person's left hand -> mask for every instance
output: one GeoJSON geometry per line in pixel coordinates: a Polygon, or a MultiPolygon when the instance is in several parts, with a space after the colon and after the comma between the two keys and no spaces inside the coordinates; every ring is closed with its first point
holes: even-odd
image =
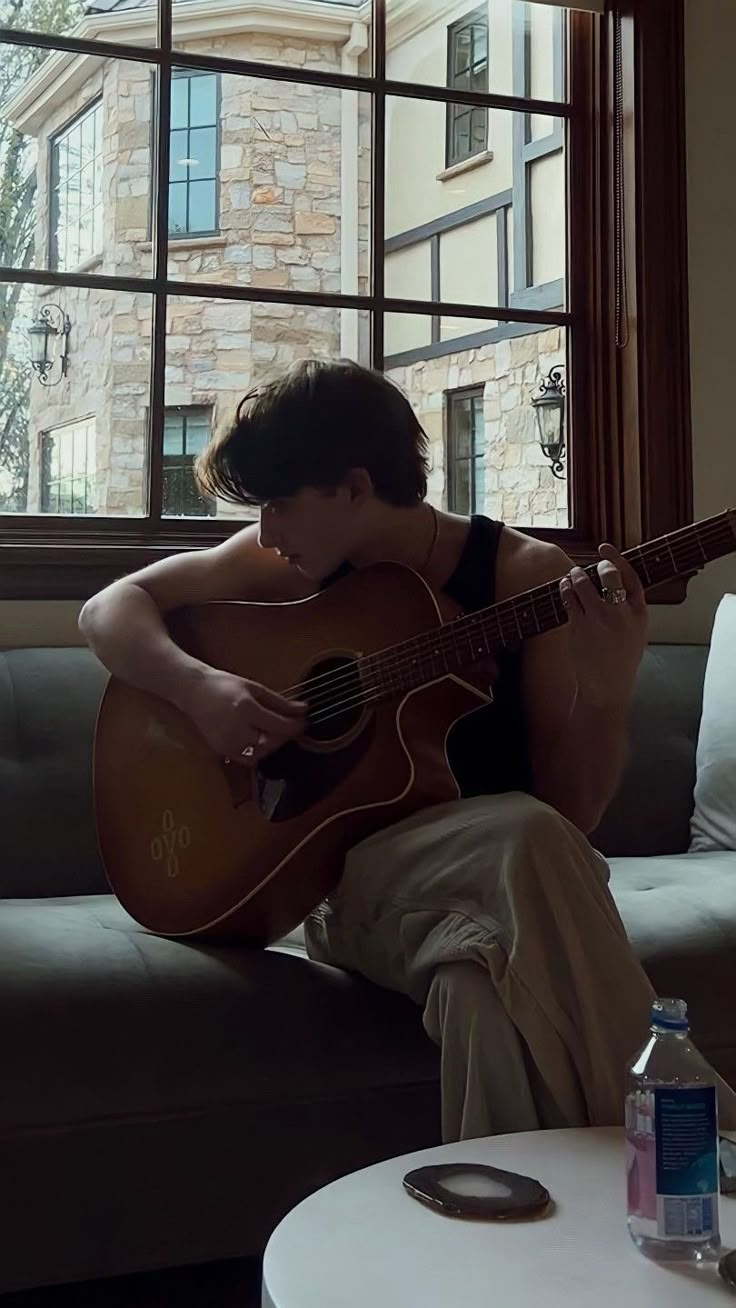
{"type": "Polygon", "coordinates": [[[647,607],[643,587],[635,571],[613,546],[604,543],[599,550],[601,561],[597,566],[603,592],[603,597],[581,567],[575,567],[560,581],[560,594],[569,618],[570,650],[577,678],[578,693],[582,701],[594,707],[626,708],[630,700],[637,672],[647,641],[647,607]],[[626,597],[622,603],[606,602],[606,595],[626,597]]]}

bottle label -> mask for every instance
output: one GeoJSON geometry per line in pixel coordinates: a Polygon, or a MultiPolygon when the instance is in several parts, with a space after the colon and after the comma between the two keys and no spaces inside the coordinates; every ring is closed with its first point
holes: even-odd
{"type": "Polygon", "coordinates": [[[657,1233],[660,1238],[683,1240],[702,1240],[718,1234],[718,1139],[716,1089],[712,1086],[688,1088],[659,1087],[654,1089],[655,1154],[656,1160],[657,1233]]]}
{"type": "Polygon", "coordinates": [[[634,1093],[627,1098],[626,1115],[628,1191],[628,1213],[639,1220],[642,1233],[660,1239],[703,1241],[718,1235],[718,1152],[716,1087],[657,1087],[634,1093]]]}

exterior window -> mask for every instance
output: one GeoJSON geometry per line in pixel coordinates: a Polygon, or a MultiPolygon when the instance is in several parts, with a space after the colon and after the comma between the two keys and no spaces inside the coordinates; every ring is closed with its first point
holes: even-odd
{"type": "MultiPolygon", "coordinates": [[[[457,90],[487,92],[489,76],[488,55],[488,7],[475,11],[448,28],[448,88],[457,90]]],[[[486,150],[488,138],[488,108],[451,103],[447,107],[447,128],[446,163],[448,167],[466,160],[486,150]]]]}
{"type": "Polygon", "coordinates": [[[213,500],[203,497],[198,490],[194,475],[194,464],[197,456],[204,448],[209,440],[211,429],[211,409],[178,408],[167,411],[165,415],[163,452],[163,516],[178,517],[208,517],[216,515],[216,505],[213,500]]]}
{"type": "Polygon", "coordinates": [[[41,441],[41,509],[43,513],[73,515],[95,514],[96,508],[96,457],[95,422],[92,417],[44,432],[41,441]]]}
{"type": "Polygon", "coordinates": [[[102,102],[97,102],[51,141],[51,267],[61,271],[73,270],[88,259],[102,252],[102,102]]]}
{"type": "Polygon", "coordinates": [[[448,508],[452,513],[467,514],[483,512],[485,495],[484,474],[484,419],[483,415],[484,393],[482,388],[447,393],[447,466],[448,508]]]}
{"type": "Polygon", "coordinates": [[[176,70],[172,78],[171,109],[169,212],[169,231],[171,235],[212,234],[218,230],[219,122],[219,77],[212,73],[183,73],[176,70]]]}

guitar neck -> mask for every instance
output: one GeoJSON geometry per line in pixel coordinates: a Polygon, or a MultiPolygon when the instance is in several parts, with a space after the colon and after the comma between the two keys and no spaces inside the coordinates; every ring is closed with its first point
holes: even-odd
{"type": "MultiPolygon", "coordinates": [[[[568,619],[559,594],[559,580],[533,588],[510,599],[464,616],[420,636],[362,659],[360,675],[366,694],[374,700],[419,687],[446,674],[519,645],[523,641],[563,625],[568,619]]],[[[736,551],[736,511],[730,510],[626,551],[623,556],[633,567],[645,589],[698,571],[708,562],[736,551]]],[[[596,565],[592,563],[584,570],[600,591],[600,583],[596,565]]]]}

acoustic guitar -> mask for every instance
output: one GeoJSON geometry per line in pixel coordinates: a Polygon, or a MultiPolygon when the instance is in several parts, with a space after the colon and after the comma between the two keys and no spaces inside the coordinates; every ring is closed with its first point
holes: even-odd
{"type": "MultiPolygon", "coordinates": [[[[215,936],[265,946],[295,927],[338,884],[346,851],[367,835],[429,805],[457,798],[458,789],[446,757],[445,740],[454,722],[492,699],[482,661],[567,621],[555,581],[479,611],[443,623],[436,597],[422,578],[406,567],[387,563],[359,570],[314,597],[290,603],[217,602],[179,610],[170,617],[170,632],[180,646],[206,663],[308,702],[308,734],[249,769],[216,757],[189,719],[168,702],[111,679],[104,695],[97,725],[94,764],[96,812],[100,849],[112,888],[129,913],[152,932],[175,937],[215,936]]],[[[706,562],[736,550],[736,509],[625,552],[645,587],[697,572],[706,562]]],[[[586,570],[596,583],[599,577],[593,564],[586,570]]]]}

